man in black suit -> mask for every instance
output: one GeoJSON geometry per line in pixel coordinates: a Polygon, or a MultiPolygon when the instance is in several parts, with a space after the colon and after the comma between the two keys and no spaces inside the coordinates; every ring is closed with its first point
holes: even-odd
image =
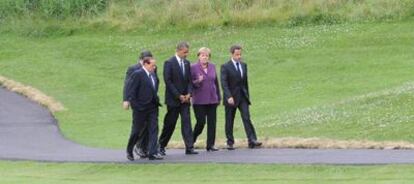
{"type": "Polygon", "coordinates": [[[186,58],[189,52],[189,46],[187,42],[180,42],[177,46],[176,51],[176,55],[172,57],[164,63],[164,80],[166,85],[165,98],[165,102],[167,106],[167,112],[164,118],[164,122],[162,132],[159,140],[160,146],[160,154],[165,156],[165,149],[174,131],[179,114],[181,117],[181,130],[186,149],[184,154],[198,154],[193,147],[193,135],[191,126],[190,111],[190,99],[192,90],[192,86],[190,70],[190,62],[186,58]]]}
{"type": "Polygon", "coordinates": [[[253,125],[250,119],[249,106],[251,104],[249,96],[248,79],[247,67],[246,63],[241,61],[242,47],[238,45],[233,45],[230,49],[231,56],[231,60],[221,66],[221,83],[223,91],[223,102],[225,106],[225,130],[227,141],[227,150],[234,150],[234,146],[233,128],[235,115],[237,109],[239,109],[245,130],[248,140],[248,148],[254,148],[259,147],[263,144],[257,141],[256,133],[253,125]]]}
{"type": "MultiPolygon", "coordinates": [[[[152,53],[151,52],[147,50],[146,50],[141,51],[141,52],[137,63],[128,67],[125,78],[124,82],[123,95],[123,109],[128,110],[130,106],[130,102],[127,99],[127,92],[128,94],[127,84],[130,79],[133,72],[138,70],[141,69],[143,62],[142,64],[143,59],[149,57],[153,57],[152,53]]],[[[146,130],[142,131],[142,135],[141,136],[140,134],[138,140],[134,149],[134,152],[142,158],[146,158],[148,156],[146,148],[147,147],[148,139],[148,132],[146,130]]]]}
{"type": "Polygon", "coordinates": [[[144,59],[142,68],[133,72],[127,86],[128,87],[127,98],[133,111],[133,123],[130,136],[127,147],[127,158],[132,161],[134,160],[133,152],[133,148],[136,143],[139,136],[145,129],[148,133],[148,145],[147,143],[148,157],[151,160],[157,160],[164,159],[158,155],[157,143],[158,137],[158,109],[160,105],[159,98],[157,94],[159,81],[155,72],[155,59],[149,57],[144,59]]]}

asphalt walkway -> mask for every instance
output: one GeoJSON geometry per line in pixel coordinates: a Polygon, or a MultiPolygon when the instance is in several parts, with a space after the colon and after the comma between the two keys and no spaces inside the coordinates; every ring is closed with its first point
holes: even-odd
{"type": "Polygon", "coordinates": [[[174,149],[167,149],[167,155],[163,161],[149,161],[145,159],[139,159],[133,162],[127,161],[125,151],[87,147],[82,145],[77,144],[63,137],[59,129],[57,122],[47,109],[19,95],[0,87],[0,160],[26,160],[60,162],[92,162],[115,163],[262,163],[271,164],[275,163],[280,164],[391,164],[414,163],[414,150],[372,150],[314,149],[239,149],[232,151],[228,151],[223,149],[217,152],[208,152],[199,149],[200,155],[185,155],[184,150],[174,149]]]}

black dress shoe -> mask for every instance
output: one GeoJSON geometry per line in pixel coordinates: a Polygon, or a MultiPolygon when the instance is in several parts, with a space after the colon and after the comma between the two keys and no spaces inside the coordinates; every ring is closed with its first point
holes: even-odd
{"type": "Polygon", "coordinates": [[[145,151],[141,148],[136,148],[135,146],[134,151],[136,155],[137,155],[141,158],[147,158],[148,156],[147,152],[145,151]]]}
{"type": "Polygon", "coordinates": [[[229,150],[234,150],[236,149],[232,146],[234,145],[227,145],[226,149],[229,150]]]}
{"type": "Polygon", "coordinates": [[[209,152],[219,151],[219,149],[214,147],[210,147],[205,149],[209,152]]]}
{"type": "Polygon", "coordinates": [[[248,144],[248,146],[249,148],[254,149],[252,148],[257,148],[262,146],[262,143],[257,141],[255,141],[248,144]]]}
{"type": "Polygon", "coordinates": [[[185,151],[186,156],[187,155],[192,155],[197,154],[199,153],[193,150],[195,149],[189,149],[185,151]]]}
{"type": "Polygon", "coordinates": [[[161,147],[160,146],[159,153],[161,156],[166,156],[166,152],[165,148],[161,147]]]}
{"type": "Polygon", "coordinates": [[[154,155],[149,155],[148,158],[150,160],[163,160],[164,158],[160,155],[156,154],[154,155]]]}
{"type": "Polygon", "coordinates": [[[127,153],[127,159],[130,161],[134,161],[134,158],[133,153],[127,153]]]}

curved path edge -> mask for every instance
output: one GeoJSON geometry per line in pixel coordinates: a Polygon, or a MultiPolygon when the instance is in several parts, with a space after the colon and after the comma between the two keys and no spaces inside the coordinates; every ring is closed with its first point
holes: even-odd
{"type": "Polygon", "coordinates": [[[410,164],[414,163],[414,150],[388,150],[366,149],[253,149],[246,149],[242,148],[234,151],[228,151],[223,149],[217,152],[207,152],[200,150],[200,155],[185,155],[183,149],[167,149],[167,155],[164,160],[160,161],[137,160],[133,162],[126,161],[124,150],[116,150],[86,147],[73,142],[64,138],[60,132],[56,121],[48,110],[42,106],[22,96],[0,87],[0,160],[24,160],[58,162],[118,163],[253,163],[272,164],[276,163],[281,164],[410,164]]]}

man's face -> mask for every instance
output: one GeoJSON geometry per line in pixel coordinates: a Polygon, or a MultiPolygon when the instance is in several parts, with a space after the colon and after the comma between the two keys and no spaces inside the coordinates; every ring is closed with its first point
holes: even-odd
{"type": "Polygon", "coordinates": [[[189,53],[189,49],[187,48],[181,48],[181,49],[177,51],[177,55],[181,58],[185,59],[188,55],[189,53]]]}
{"type": "Polygon", "coordinates": [[[154,72],[156,68],[156,60],[155,59],[151,59],[149,64],[145,64],[145,68],[149,71],[147,72],[154,72]]]}
{"type": "Polygon", "coordinates": [[[233,54],[232,52],[232,58],[237,61],[240,61],[241,59],[242,54],[241,50],[235,50],[233,54]]]}

